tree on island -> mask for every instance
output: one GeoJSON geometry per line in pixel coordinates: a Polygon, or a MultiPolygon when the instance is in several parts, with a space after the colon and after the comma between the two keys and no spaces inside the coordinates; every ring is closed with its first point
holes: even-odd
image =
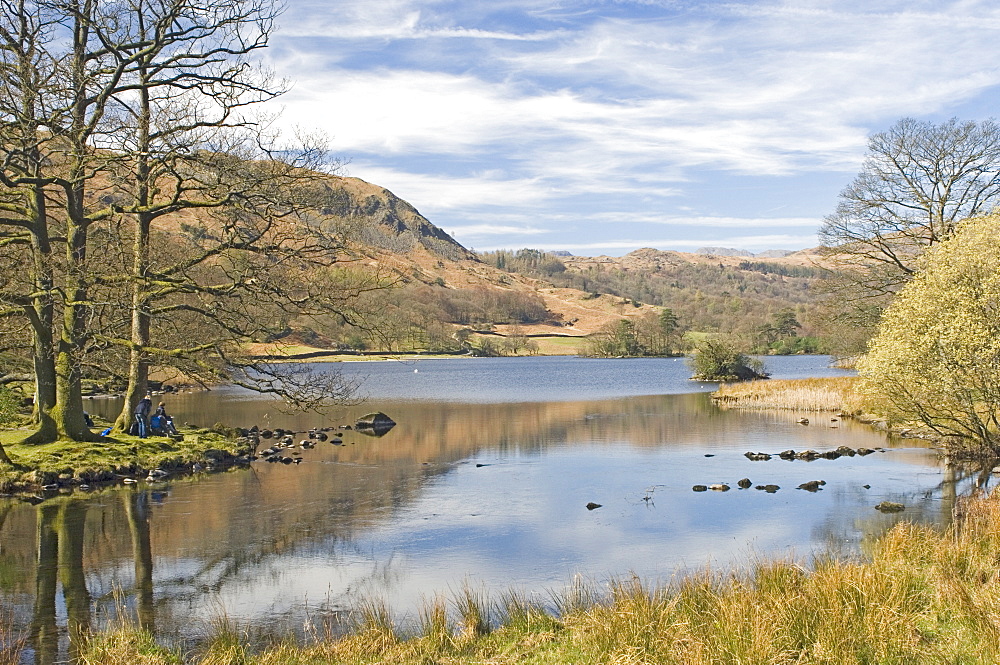
{"type": "Polygon", "coordinates": [[[962,222],[951,237],[926,253],[919,265],[923,268],[902,290],[884,314],[867,356],[860,362],[861,390],[874,401],[874,408],[898,423],[921,423],[939,434],[955,436],[983,447],[993,456],[1000,454],[1000,276],[1000,259],[995,248],[1000,232],[1000,215],[995,214],[962,222]]]}
{"type": "Polygon", "coordinates": [[[689,361],[694,372],[693,379],[709,381],[740,381],[767,378],[763,364],[759,359],[752,358],[740,349],[734,341],[726,339],[710,339],[701,343],[689,361]]]}

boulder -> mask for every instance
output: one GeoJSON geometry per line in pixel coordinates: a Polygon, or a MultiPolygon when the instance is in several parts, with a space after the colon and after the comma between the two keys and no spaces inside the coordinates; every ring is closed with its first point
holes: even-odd
{"type": "Polygon", "coordinates": [[[354,428],[361,433],[373,436],[382,436],[392,429],[397,424],[390,417],[381,412],[377,412],[367,414],[356,421],[354,428]]]}
{"type": "Polygon", "coordinates": [[[811,492],[816,492],[820,490],[821,486],[826,485],[825,481],[821,480],[814,480],[803,483],[798,486],[798,489],[802,489],[811,492]]]}
{"type": "Polygon", "coordinates": [[[231,452],[219,449],[208,449],[204,451],[203,456],[206,459],[220,462],[228,460],[234,457],[231,452]]]}
{"type": "Polygon", "coordinates": [[[373,412],[365,415],[356,420],[355,427],[358,428],[371,428],[379,426],[394,426],[396,423],[388,416],[381,412],[373,412]]]}
{"type": "Polygon", "coordinates": [[[744,478],[737,482],[738,487],[742,489],[746,489],[751,487],[752,483],[750,479],[744,478]]]}
{"type": "Polygon", "coordinates": [[[692,488],[693,491],[698,492],[704,492],[708,490],[708,487],[705,485],[694,485],[692,488]]]}

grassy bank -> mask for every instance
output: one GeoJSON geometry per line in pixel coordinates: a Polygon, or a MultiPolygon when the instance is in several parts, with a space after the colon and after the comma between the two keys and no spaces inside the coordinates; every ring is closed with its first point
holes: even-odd
{"type": "Polygon", "coordinates": [[[40,490],[44,487],[54,489],[119,482],[126,477],[144,476],[149,470],[158,469],[171,473],[184,473],[198,463],[207,468],[225,468],[249,452],[249,446],[238,444],[237,433],[223,428],[217,431],[207,429],[181,430],[182,440],[153,436],[144,439],[116,433],[98,442],[79,442],[63,440],[41,445],[27,445],[16,443],[29,435],[31,431],[12,429],[0,432],[0,440],[15,466],[0,464],[0,494],[40,490]]]}
{"type": "Polygon", "coordinates": [[[739,408],[770,409],[788,409],[804,411],[829,411],[851,414],[861,413],[863,401],[856,391],[858,381],[857,377],[830,377],[806,379],[753,381],[723,384],[712,396],[720,406],[739,408]]]}
{"type": "Polygon", "coordinates": [[[421,624],[415,635],[399,635],[386,609],[372,605],[359,619],[359,625],[349,636],[336,639],[317,637],[305,645],[283,640],[264,645],[241,629],[221,621],[203,648],[183,655],[157,645],[151,637],[129,623],[95,635],[83,652],[83,664],[117,663],[227,665],[413,664],[484,664],[527,663],[556,665],[656,663],[692,665],[730,663],[918,664],[929,663],[994,663],[1000,661],[1000,575],[995,554],[1000,550],[1000,500],[990,497],[964,503],[962,516],[948,532],[902,523],[870,546],[866,561],[820,559],[807,568],[794,561],[759,561],[734,574],[700,573],[652,589],[633,579],[622,580],[601,593],[585,588],[574,589],[557,600],[558,614],[548,613],[512,593],[492,603],[469,589],[429,604],[421,614],[421,624]]]}

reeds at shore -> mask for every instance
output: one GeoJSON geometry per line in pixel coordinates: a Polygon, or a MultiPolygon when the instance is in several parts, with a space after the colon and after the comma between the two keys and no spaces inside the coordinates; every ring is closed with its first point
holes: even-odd
{"type": "Polygon", "coordinates": [[[778,380],[763,380],[723,384],[712,396],[719,405],[730,408],[773,409],[787,409],[803,411],[830,411],[850,414],[859,413],[862,408],[861,397],[856,393],[857,377],[829,377],[821,378],[778,380]]]}
{"type": "Polygon", "coordinates": [[[603,588],[578,584],[557,598],[548,611],[518,592],[509,592],[491,602],[482,592],[463,588],[447,599],[439,596],[428,602],[412,634],[400,632],[384,604],[372,603],[359,610],[356,628],[345,637],[333,637],[320,630],[305,645],[288,639],[253,648],[259,641],[223,620],[198,652],[184,655],[157,645],[151,636],[128,622],[92,636],[81,657],[84,665],[116,663],[226,665],[414,664],[638,664],[819,663],[832,665],[954,663],[1000,663],[1000,499],[987,497],[964,502],[961,517],[945,532],[908,523],[899,524],[870,546],[864,561],[822,557],[812,561],[764,560],[751,562],[742,572],[722,573],[707,571],[678,578],[670,583],[650,587],[637,578],[620,579],[603,588]]]}

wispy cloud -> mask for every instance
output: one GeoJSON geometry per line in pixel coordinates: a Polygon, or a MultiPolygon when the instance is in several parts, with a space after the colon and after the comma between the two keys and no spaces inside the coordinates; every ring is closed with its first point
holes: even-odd
{"type": "Polygon", "coordinates": [[[513,234],[524,236],[543,235],[551,232],[544,229],[505,225],[474,224],[462,226],[462,225],[449,227],[449,232],[455,234],[459,234],[470,237],[505,236],[509,236],[513,234]]]}
{"type": "MultiPolygon", "coordinates": [[[[600,2],[571,7],[562,2],[422,0],[345,0],[334,5],[316,0],[292,0],[285,27],[276,35],[273,67],[297,81],[285,100],[284,122],[327,129],[339,153],[353,160],[352,173],[395,190],[419,208],[442,213],[441,225],[468,223],[480,211],[508,206],[513,214],[531,213],[554,220],[569,209],[579,222],[595,210],[613,210],[637,223],[654,216],[683,225],[682,205],[705,227],[742,224],[793,227],[800,222],[741,215],[739,191],[718,191],[713,197],[690,186],[694,170],[770,183],[775,204],[798,200],[797,210],[809,208],[798,191],[782,191],[781,176],[840,173],[845,184],[861,163],[866,137],[905,115],[946,117],[960,104],[997,95],[1000,71],[990,56],[1000,33],[1000,7],[986,0],[838,1],[704,3],[685,0],[657,2],[600,2]]],[[[830,210],[815,208],[815,221],[830,210]]]]}
{"type": "MultiPolygon", "coordinates": [[[[691,250],[709,246],[761,251],[771,249],[813,247],[816,241],[815,235],[789,235],[775,234],[770,235],[736,236],[718,238],[713,240],[666,237],[658,237],[589,242],[544,242],[531,244],[532,248],[548,251],[564,250],[589,253],[593,252],[611,254],[625,253],[648,247],[691,250]]],[[[499,244],[493,246],[477,246],[482,252],[509,247],[509,245],[499,244]]]]}

